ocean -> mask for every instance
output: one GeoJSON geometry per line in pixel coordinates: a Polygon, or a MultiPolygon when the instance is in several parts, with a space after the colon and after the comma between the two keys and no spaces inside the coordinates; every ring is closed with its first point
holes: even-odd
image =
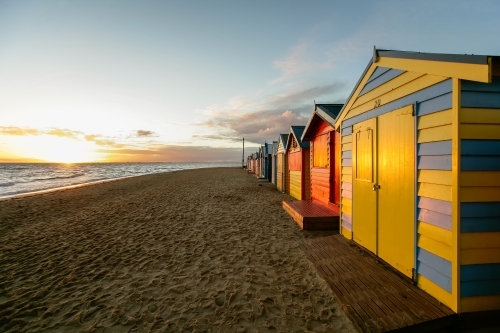
{"type": "Polygon", "coordinates": [[[79,163],[71,164],[41,163],[0,163],[0,198],[40,191],[54,189],[112,179],[141,175],[182,170],[217,167],[241,167],[241,164],[235,163],[79,163]]]}

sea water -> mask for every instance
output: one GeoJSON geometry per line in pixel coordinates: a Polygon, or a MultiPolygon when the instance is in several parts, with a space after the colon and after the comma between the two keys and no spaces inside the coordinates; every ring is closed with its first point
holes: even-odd
{"type": "Polygon", "coordinates": [[[47,190],[111,179],[149,174],[182,170],[216,167],[241,167],[241,164],[235,163],[78,163],[72,164],[42,163],[0,163],[0,198],[8,197],[13,195],[24,194],[38,191],[47,190]]]}

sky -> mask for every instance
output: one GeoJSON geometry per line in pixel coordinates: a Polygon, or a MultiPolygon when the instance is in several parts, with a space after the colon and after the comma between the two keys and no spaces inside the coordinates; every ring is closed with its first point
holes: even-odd
{"type": "Polygon", "coordinates": [[[249,154],[265,142],[277,141],[279,133],[288,133],[290,125],[306,125],[315,103],[344,103],[372,56],[373,48],[442,53],[500,55],[497,33],[500,29],[500,2],[495,0],[459,1],[194,1],[15,1],[0,1],[0,162],[180,162],[241,161],[242,137],[249,154]]]}

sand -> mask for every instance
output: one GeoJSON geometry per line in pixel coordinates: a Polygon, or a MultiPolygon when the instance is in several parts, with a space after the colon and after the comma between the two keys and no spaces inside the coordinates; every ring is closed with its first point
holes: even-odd
{"type": "Polygon", "coordinates": [[[301,231],[281,207],[281,201],[291,198],[276,191],[270,183],[259,182],[256,177],[234,167],[183,171],[144,176],[24,198],[0,202],[0,332],[309,332],[356,332],[330,290],[297,245],[305,237],[319,237],[325,233],[301,231]]]}

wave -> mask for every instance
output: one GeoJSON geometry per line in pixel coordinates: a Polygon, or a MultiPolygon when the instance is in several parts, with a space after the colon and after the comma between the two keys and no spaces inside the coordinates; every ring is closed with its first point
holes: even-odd
{"type": "Polygon", "coordinates": [[[78,173],[78,174],[67,176],[62,176],[43,178],[35,178],[26,182],[41,181],[51,180],[62,179],[69,179],[84,176],[86,175],[83,173],[78,173]]]}
{"type": "Polygon", "coordinates": [[[16,185],[16,183],[14,182],[8,182],[6,183],[0,183],[0,187],[8,187],[16,185]]]}

